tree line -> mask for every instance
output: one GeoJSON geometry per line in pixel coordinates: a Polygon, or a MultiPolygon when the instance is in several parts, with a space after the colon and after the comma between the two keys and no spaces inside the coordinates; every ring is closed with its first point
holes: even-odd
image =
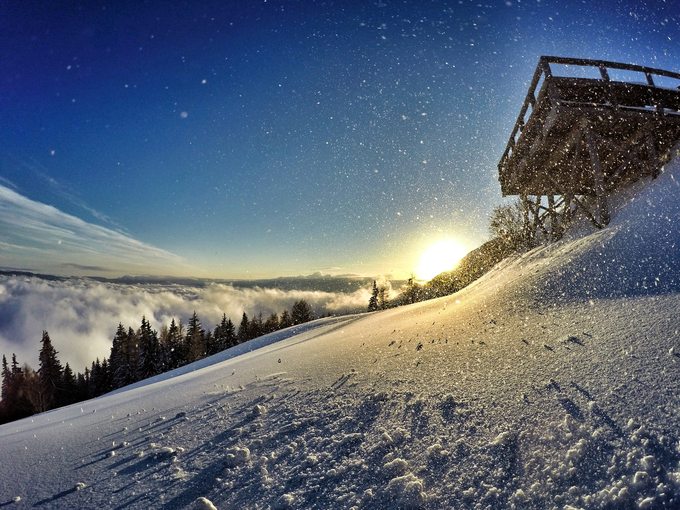
{"type": "Polygon", "coordinates": [[[67,362],[63,367],[48,332],[43,331],[39,356],[39,367],[37,372],[27,364],[20,366],[14,353],[10,364],[4,354],[2,358],[2,381],[0,407],[0,423],[4,423],[95,397],[199,360],[263,335],[313,320],[314,315],[310,306],[305,300],[297,300],[289,311],[285,309],[279,316],[275,313],[264,319],[261,313],[251,318],[244,311],[238,328],[224,313],[220,323],[211,330],[204,329],[195,311],[186,325],[181,321],[172,320],[169,326],[164,324],[160,332],[154,331],[146,317],[142,317],[141,326],[136,330],[119,324],[113,339],[109,357],[101,360],[97,359],[81,373],[75,374],[67,362]]]}

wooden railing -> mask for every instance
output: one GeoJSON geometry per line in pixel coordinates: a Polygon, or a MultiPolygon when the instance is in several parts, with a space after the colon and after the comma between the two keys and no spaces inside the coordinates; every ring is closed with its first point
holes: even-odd
{"type": "MultiPolygon", "coordinates": [[[[656,86],[653,76],[660,76],[680,80],[680,73],[673,72],[642,66],[598,60],[581,59],[549,56],[541,56],[519,115],[503,155],[498,165],[501,175],[524,127],[529,121],[534,112],[538,99],[536,93],[538,88],[539,93],[545,86],[551,106],[559,106],[561,102],[569,105],[570,101],[561,101],[556,82],[566,79],[561,77],[554,77],[550,65],[555,64],[598,68],[601,79],[574,79],[573,83],[583,82],[583,86],[599,89],[602,100],[610,107],[616,109],[621,106],[617,96],[615,84],[626,84],[630,82],[611,81],[608,70],[619,70],[643,73],[647,84],[631,84],[628,88],[642,88],[657,92],[650,96],[658,99],[655,109],[660,116],[664,115],[664,108],[663,104],[666,96],[675,98],[679,97],[675,90],[670,90],[670,95],[663,92],[669,90],[656,86]],[[528,119],[524,120],[530,106],[532,111],[528,119]],[[542,87],[537,88],[540,82],[542,87]]],[[[677,104],[673,107],[677,111],[677,104]]],[[[636,105],[624,105],[628,107],[636,105]]]]}

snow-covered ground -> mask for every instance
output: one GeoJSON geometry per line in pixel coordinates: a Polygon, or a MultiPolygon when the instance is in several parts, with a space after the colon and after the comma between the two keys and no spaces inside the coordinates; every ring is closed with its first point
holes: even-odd
{"type": "Polygon", "coordinates": [[[298,331],[285,331],[213,357],[194,366],[106,396],[0,427],[0,505],[12,508],[216,508],[221,509],[348,508],[680,508],[680,260],[680,162],[676,158],[655,181],[641,183],[614,204],[611,226],[597,232],[584,225],[560,241],[508,260],[456,295],[383,312],[319,320],[298,331]]]}

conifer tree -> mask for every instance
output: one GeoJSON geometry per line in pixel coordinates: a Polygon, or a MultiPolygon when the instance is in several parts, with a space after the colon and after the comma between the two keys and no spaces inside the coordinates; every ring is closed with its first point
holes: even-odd
{"type": "Polygon", "coordinates": [[[196,312],[195,311],[189,321],[185,343],[186,349],[186,362],[189,363],[199,360],[205,357],[206,349],[204,336],[205,332],[202,327],[200,321],[196,312]]]}
{"type": "Polygon", "coordinates": [[[12,375],[5,355],[3,353],[2,360],[2,383],[0,397],[1,401],[7,402],[10,397],[11,388],[12,382],[12,375]]]}
{"type": "Polygon", "coordinates": [[[291,318],[293,325],[296,325],[311,321],[314,317],[310,305],[304,300],[302,299],[295,302],[291,310],[291,318]]]}
{"type": "Polygon", "coordinates": [[[51,409],[55,407],[61,387],[62,373],[63,369],[57,357],[58,353],[52,344],[49,335],[47,331],[43,331],[42,340],[41,339],[42,346],[39,355],[39,366],[38,375],[45,408],[40,410],[42,411],[51,409]]]}
{"type": "Polygon", "coordinates": [[[92,362],[90,370],[90,387],[89,385],[90,393],[89,398],[99,396],[98,392],[98,388],[101,384],[100,382],[101,368],[101,364],[99,358],[96,358],[96,360],[92,362]]]}
{"type": "Polygon", "coordinates": [[[62,392],[59,404],[62,406],[69,405],[78,401],[78,391],[76,379],[72,370],[68,362],[67,362],[64,368],[62,376],[62,392]]]}
{"type": "Polygon", "coordinates": [[[122,323],[119,323],[117,330],[112,342],[109,359],[109,370],[111,371],[112,379],[112,386],[114,390],[122,387],[119,383],[117,375],[124,361],[123,354],[123,344],[127,335],[122,323]]]}
{"type": "Polygon", "coordinates": [[[375,279],[373,282],[373,287],[371,296],[369,300],[368,307],[368,312],[372,312],[378,310],[378,295],[379,293],[376,281],[375,279]]]}
{"type": "Polygon", "coordinates": [[[266,320],[263,325],[263,329],[262,333],[265,334],[271,333],[276,331],[280,328],[278,315],[276,313],[272,313],[266,320]]]}
{"type": "Polygon", "coordinates": [[[262,335],[263,326],[262,315],[261,311],[258,316],[254,317],[250,322],[248,326],[248,339],[253,339],[258,337],[262,335]]]}
{"type": "Polygon", "coordinates": [[[140,379],[145,379],[161,373],[162,369],[160,365],[161,360],[160,356],[161,354],[160,345],[156,331],[151,329],[150,324],[143,315],[139,336],[138,373],[140,379]]]}
{"type": "Polygon", "coordinates": [[[14,380],[14,375],[9,367],[6,357],[3,354],[2,361],[2,385],[0,405],[0,423],[4,423],[15,419],[16,411],[16,394],[14,380]]]}
{"type": "Polygon", "coordinates": [[[224,313],[220,324],[215,329],[214,338],[215,336],[216,347],[219,352],[234,346],[237,342],[236,341],[235,327],[230,318],[228,319],[224,313]]]}
{"type": "Polygon", "coordinates": [[[389,306],[388,292],[385,286],[381,286],[378,290],[378,309],[383,310],[387,309],[389,306]]]}
{"type": "Polygon", "coordinates": [[[103,358],[101,365],[100,384],[100,394],[105,394],[112,390],[111,378],[111,374],[107,358],[103,358]]]}
{"type": "Polygon", "coordinates": [[[284,329],[289,327],[293,325],[292,320],[290,314],[287,310],[284,310],[281,314],[279,322],[279,327],[280,329],[284,329]]]}
{"type": "Polygon", "coordinates": [[[180,319],[179,324],[178,325],[173,318],[168,329],[167,335],[164,339],[163,344],[163,348],[169,360],[168,370],[171,370],[183,366],[185,362],[183,345],[184,327],[180,319]]]}
{"type": "Polygon", "coordinates": [[[86,367],[83,374],[78,373],[78,380],[77,384],[78,386],[78,390],[79,400],[85,400],[89,398],[91,394],[90,385],[90,370],[86,367]]]}
{"type": "Polygon", "coordinates": [[[131,327],[127,332],[122,324],[119,324],[113,340],[109,361],[109,372],[111,389],[118,389],[133,383],[139,380],[137,368],[138,360],[138,354],[137,335],[131,327]]]}
{"type": "Polygon", "coordinates": [[[249,324],[250,322],[247,315],[245,311],[243,313],[242,320],[239,327],[237,336],[239,344],[247,341],[251,338],[249,337],[250,329],[249,324]]]}
{"type": "Polygon", "coordinates": [[[217,342],[214,336],[212,331],[206,330],[203,337],[204,343],[204,352],[202,357],[210,356],[218,352],[217,346],[217,342]]]}

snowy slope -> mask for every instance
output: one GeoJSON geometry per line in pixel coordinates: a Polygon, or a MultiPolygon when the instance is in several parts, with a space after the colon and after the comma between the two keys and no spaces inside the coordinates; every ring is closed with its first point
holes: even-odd
{"type": "Polygon", "coordinates": [[[680,508],[680,404],[677,391],[680,366],[680,230],[680,165],[676,158],[656,181],[643,183],[616,204],[610,227],[594,233],[584,225],[569,237],[505,262],[457,295],[377,313],[315,321],[299,332],[284,332],[258,340],[260,349],[223,353],[193,366],[111,395],[0,427],[0,504],[13,508],[287,508],[680,508]]]}

